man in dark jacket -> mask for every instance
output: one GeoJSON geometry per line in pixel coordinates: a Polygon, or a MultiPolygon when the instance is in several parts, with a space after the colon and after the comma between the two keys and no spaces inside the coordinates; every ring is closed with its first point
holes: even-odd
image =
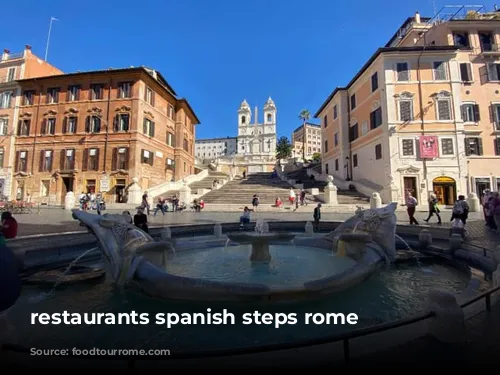
{"type": "Polygon", "coordinates": [[[316,231],[320,230],[319,229],[319,224],[321,217],[321,207],[322,207],[321,203],[318,203],[317,207],[314,208],[313,218],[314,220],[314,226],[316,231]]]}

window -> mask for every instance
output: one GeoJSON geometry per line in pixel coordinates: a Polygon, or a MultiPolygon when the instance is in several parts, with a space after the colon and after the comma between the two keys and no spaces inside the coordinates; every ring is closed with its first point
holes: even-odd
{"type": "Polygon", "coordinates": [[[166,161],[166,170],[172,170],[173,172],[174,168],[174,160],[173,160],[169,158],[167,158],[166,161]]]}
{"type": "Polygon", "coordinates": [[[339,160],[337,159],[335,159],[335,171],[339,171],[339,160]]]}
{"type": "Polygon", "coordinates": [[[41,134],[44,135],[53,135],[55,134],[56,118],[48,118],[43,120],[41,128],[41,134]]]}
{"type": "Polygon", "coordinates": [[[337,147],[338,145],[338,133],[337,131],[334,135],[334,147],[337,147]]]}
{"type": "Polygon", "coordinates": [[[378,74],[376,71],[371,77],[371,86],[372,92],[376,91],[378,88],[378,74]]]}
{"type": "Polygon", "coordinates": [[[268,123],[272,123],[272,114],[267,114],[267,121],[268,123]]]}
{"type": "Polygon", "coordinates": [[[492,51],[493,49],[493,39],[491,33],[482,33],[480,32],[478,33],[480,42],[481,50],[484,52],[492,51]]]}
{"type": "Polygon", "coordinates": [[[17,134],[19,136],[29,136],[30,132],[30,120],[28,119],[23,119],[25,120],[20,120],[19,123],[17,134]]]}
{"type": "Polygon", "coordinates": [[[131,96],[131,89],[132,85],[131,82],[122,82],[118,84],[118,98],[130,98],[131,96]]]}
{"type": "Polygon", "coordinates": [[[80,92],[80,88],[82,88],[78,85],[70,85],[69,87],[68,85],[67,97],[67,101],[77,101],[79,100],[80,92]]]}
{"type": "Polygon", "coordinates": [[[500,79],[500,64],[496,63],[491,63],[487,64],[488,77],[489,81],[499,81],[500,79]]]}
{"type": "Polygon", "coordinates": [[[454,150],[453,139],[451,138],[442,138],[441,141],[441,149],[442,155],[446,155],[448,156],[450,155],[454,155],[454,150]]]}
{"type": "MultiPolygon", "coordinates": [[[[167,109],[167,116],[172,119],[174,119],[174,107],[170,104],[168,104],[167,109]]],[[[244,116],[242,116],[242,123],[245,123],[246,121],[246,117],[244,116]]]]}
{"type": "Polygon", "coordinates": [[[34,100],[35,92],[34,90],[28,90],[23,92],[23,105],[32,105],[34,104],[34,100]]]}
{"type": "Polygon", "coordinates": [[[333,118],[334,120],[337,119],[338,115],[338,109],[337,105],[334,105],[333,110],[333,118]]]}
{"type": "Polygon", "coordinates": [[[409,81],[410,79],[408,64],[407,62],[396,63],[396,79],[398,82],[409,81]]]}
{"type": "Polygon", "coordinates": [[[167,131],[166,138],[166,143],[168,146],[175,147],[175,135],[172,133],[167,131]]]}
{"type": "MultiPolygon", "coordinates": [[[[495,140],[494,138],[494,148],[495,154],[496,156],[500,156],[500,141],[497,137],[495,140]]],[[[500,183],[500,179],[497,178],[497,183],[500,183]]],[[[3,164],[3,155],[2,157],[2,166],[3,164]]]]}
{"type": "MultiPolygon", "coordinates": [[[[190,152],[189,151],[188,144],[188,140],[184,138],[183,141],[183,147],[184,151],[190,152]]],[[[215,149],[215,146],[214,147],[215,149]]]]}
{"type": "Polygon", "coordinates": [[[465,103],[467,104],[462,104],[461,108],[461,112],[462,120],[465,122],[474,122],[476,123],[480,121],[480,118],[479,105],[475,104],[465,103]]]}
{"type": "Polygon", "coordinates": [[[7,82],[11,82],[15,80],[15,67],[12,67],[8,69],[7,80],[7,82]]]}
{"type": "Polygon", "coordinates": [[[447,80],[446,64],[445,62],[439,61],[433,63],[433,72],[434,80],[447,80]]]}
{"type": "Polygon", "coordinates": [[[60,89],[58,88],[50,88],[48,89],[47,90],[46,103],[49,104],[55,104],[59,102],[59,93],[60,89]]]}
{"type": "Polygon", "coordinates": [[[500,131],[500,104],[492,104],[493,117],[494,123],[494,130],[499,131],[500,131]]]}
{"type": "Polygon", "coordinates": [[[469,40],[469,36],[467,32],[454,32],[453,35],[454,44],[456,47],[463,48],[469,48],[470,46],[469,40]]]}
{"type": "Polygon", "coordinates": [[[403,139],[402,142],[402,150],[403,156],[414,156],[415,152],[415,146],[414,148],[415,143],[413,139],[403,139]]]}
{"type": "Polygon", "coordinates": [[[328,152],[328,142],[326,139],[324,142],[324,151],[325,153],[328,152]]]}
{"type": "Polygon", "coordinates": [[[50,193],[50,180],[42,180],[41,183],[41,191],[40,195],[43,197],[48,197],[50,193]]]}
{"type": "Polygon", "coordinates": [[[103,84],[91,84],[90,87],[90,100],[99,100],[103,99],[103,84]]]}
{"type": "Polygon", "coordinates": [[[74,170],[75,168],[74,161],[75,163],[75,150],[73,149],[63,149],[61,152],[61,170],[66,171],[70,170],[74,170]]]}
{"type": "Polygon", "coordinates": [[[0,118],[0,136],[2,136],[7,135],[8,131],[8,119],[6,118],[0,118]]]}
{"type": "Polygon", "coordinates": [[[368,121],[364,121],[362,124],[361,131],[361,136],[362,136],[368,133],[369,129],[368,125],[368,121]]]}
{"type": "Polygon", "coordinates": [[[155,123],[152,121],[146,118],[144,118],[143,123],[143,134],[147,135],[151,137],[154,137],[155,133],[155,123]]]}
{"type": "Polygon", "coordinates": [[[375,156],[376,160],[378,160],[382,159],[382,148],[381,144],[377,144],[375,147],[375,156]]]}
{"type": "Polygon", "coordinates": [[[51,150],[41,150],[40,155],[40,164],[39,171],[42,172],[49,172],[52,170],[53,160],[53,151],[51,150]]]}
{"type": "Polygon", "coordinates": [[[325,173],[328,174],[329,172],[329,164],[327,163],[325,163],[325,173]]]}
{"type": "Polygon", "coordinates": [[[244,124],[246,123],[246,116],[242,116],[241,119],[241,123],[244,124]]]}
{"type": "Polygon", "coordinates": [[[99,133],[101,128],[101,119],[100,117],[95,115],[91,115],[86,118],[86,132],[89,133],[99,133]]]}
{"type": "Polygon", "coordinates": [[[402,96],[400,100],[399,101],[399,120],[403,122],[408,122],[413,121],[413,100],[407,96],[402,96]]]}
{"type": "Polygon", "coordinates": [[[358,125],[357,123],[350,127],[349,130],[349,141],[352,142],[357,139],[359,134],[358,133],[358,125]]]}
{"type": "Polygon", "coordinates": [[[154,93],[152,89],[148,87],[146,87],[145,95],[145,99],[144,100],[149,104],[153,106],[154,106],[154,93]]]}
{"type": "Polygon", "coordinates": [[[11,105],[12,93],[13,92],[7,91],[5,92],[0,93],[0,108],[7,109],[5,108],[10,108],[11,105]]]}
{"type": "Polygon", "coordinates": [[[68,117],[63,120],[63,133],[76,133],[77,129],[77,117],[68,117]]]}
{"type": "Polygon", "coordinates": [[[28,156],[28,151],[17,151],[16,154],[16,162],[15,171],[18,172],[27,172],[28,156]]]}
{"type": "Polygon", "coordinates": [[[357,167],[358,165],[358,158],[357,154],[354,154],[353,157],[353,167],[357,167]]]}
{"type": "Polygon", "coordinates": [[[3,168],[4,166],[4,157],[5,153],[4,151],[4,147],[0,147],[0,168],[3,168]]]}
{"type": "Polygon", "coordinates": [[[187,170],[187,165],[185,161],[183,164],[184,168],[184,172],[188,171],[187,170]]]}
{"type": "Polygon", "coordinates": [[[370,113],[370,128],[373,129],[374,129],[378,127],[382,124],[382,114],[381,107],[378,108],[370,113]]]}
{"type": "Polygon", "coordinates": [[[326,128],[328,125],[328,118],[326,114],[323,119],[323,126],[326,128]]]}
{"type": "Polygon", "coordinates": [[[153,166],[154,160],[154,154],[151,152],[147,150],[142,150],[142,163],[147,164],[148,164],[151,166],[153,166]]]}
{"type": "Polygon", "coordinates": [[[99,149],[97,148],[91,148],[87,149],[83,149],[83,155],[82,170],[84,171],[88,170],[93,171],[98,171],[99,169],[99,149]]]}
{"type": "Polygon", "coordinates": [[[472,73],[471,64],[469,63],[460,63],[460,74],[462,82],[471,82],[472,80],[472,73]]]}
{"type": "Polygon", "coordinates": [[[441,121],[446,121],[451,120],[451,109],[450,94],[445,92],[442,92],[438,94],[436,103],[437,107],[437,119],[441,121]]]}
{"type": "Polygon", "coordinates": [[[118,132],[119,131],[127,131],[129,130],[130,116],[128,113],[121,113],[123,114],[118,114],[115,116],[114,123],[114,131],[118,132]]]}
{"type": "Polygon", "coordinates": [[[480,156],[483,154],[482,143],[482,139],[478,137],[466,137],[465,140],[465,154],[468,156],[473,155],[480,156]]]}
{"type": "Polygon", "coordinates": [[[356,108],[356,97],[354,93],[350,98],[350,109],[353,110],[356,108]]]}
{"type": "Polygon", "coordinates": [[[113,152],[112,169],[115,170],[127,170],[128,168],[128,155],[129,153],[128,148],[124,147],[114,148],[113,152]]]}

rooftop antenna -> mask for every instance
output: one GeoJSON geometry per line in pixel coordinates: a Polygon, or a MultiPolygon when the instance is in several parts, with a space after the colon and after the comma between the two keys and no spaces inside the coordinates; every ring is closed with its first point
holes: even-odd
{"type": "Polygon", "coordinates": [[[48,57],[49,41],[50,43],[51,30],[53,21],[60,21],[54,17],[51,17],[49,25],[48,36],[46,46],[45,56],[45,60],[46,62],[48,57]]]}

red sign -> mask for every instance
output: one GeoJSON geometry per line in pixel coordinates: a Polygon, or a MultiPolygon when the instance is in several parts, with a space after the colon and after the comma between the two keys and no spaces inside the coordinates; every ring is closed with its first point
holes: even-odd
{"type": "Polygon", "coordinates": [[[421,136],[419,140],[420,146],[420,158],[425,159],[430,159],[437,158],[438,156],[438,138],[435,136],[421,136]]]}

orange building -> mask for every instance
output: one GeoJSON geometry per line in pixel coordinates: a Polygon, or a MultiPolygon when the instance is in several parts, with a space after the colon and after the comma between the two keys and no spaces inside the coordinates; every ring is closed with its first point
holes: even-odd
{"type": "Polygon", "coordinates": [[[103,192],[107,197],[107,202],[127,202],[127,189],[136,177],[143,191],[165,182],[179,180],[194,172],[194,150],[195,126],[199,121],[186,99],[178,99],[176,93],[159,72],[144,67],[84,72],[21,80],[17,81],[23,90],[16,136],[16,153],[14,159],[15,196],[21,200],[30,194],[32,201],[47,204],[63,204],[66,192],[103,192]]]}
{"type": "Polygon", "coordinates": [[[435,192],[443,205],[451,205],[459,194],[475,192],[480,196],[485,188],[500,190],[500,143],[497,138],[500,133],[500,93],[498,86],[500,79],[500,13],[483,13],[479,10],[464,6],[458,8],[452,17],[421,18],[419,14],[407,19],[387,45],[376,52],[346,87],[335,89],[314,116],[322,119],[324,155],[323,160],[324,172],[335,176],[339,184],[352,184],[363,193],[379,192],[384,202],[402,201],[406,191],[411,191],[424,206],[430,192],[435,192]]]}
{"type": "Polygon", "coordinates": [[[27,45],[24,51],[19,53],[12,53],[7,49],[4,50],[0,61],[0,186],[0,195],[11,199],[12,186],[13,184],[14,147],[15,139],[15,126],[18,120],[18,110],[20,103],[21,90],[17,82],[19,79],[52,75],[55,74],[61,74],[63,72],[42,60],[32,53],[31,47],[27,45]]]}

